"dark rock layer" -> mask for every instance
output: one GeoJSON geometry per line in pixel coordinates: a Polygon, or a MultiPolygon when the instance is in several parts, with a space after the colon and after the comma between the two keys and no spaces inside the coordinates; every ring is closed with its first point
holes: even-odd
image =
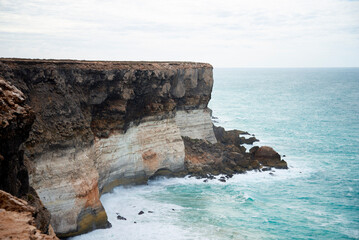
{"type": "Polygon", "coordinates": [[[92,144],[94,137],[106,138],[114,131],[126,131],[130,123],[139,123],[143,117],[152,116],[159,118],[166,118],[177,110],[204,109],[210,100],[213,82],[211,65],[202,63],[168,62],[110,62],[50,60],[12,59],[0,59],[0,76],[14,85],[27,96],[26,103],[33,108],[36,114],[36,118],[26,145],[25,156],[32,160],[38,155],[50,149],[73,147],[84,147],[92,144]]]}
{"type": "Polygon", "coordinates": [[[19,151],[19,147],[27,138],[33,122],[35,118],[34,112],[25,103],[25,96],[15,87],[9,84],[6,80],[0,79],[0,158],[0,188],[16,196],[21,196],[29,192],[29,186],[27,169],[24,165],[22,151],[19,151]]]}

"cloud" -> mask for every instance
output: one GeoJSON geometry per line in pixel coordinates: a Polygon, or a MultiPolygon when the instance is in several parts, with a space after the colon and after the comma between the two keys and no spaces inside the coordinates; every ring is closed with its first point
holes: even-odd
{"type": "Polygon", "coordinates": [[[145,1],[141,0],[102,0],[72,1],[64,0],[56,1],[34,0],[23,1],[15,0],[0,0],[0,56],[11,57],[100,59],[111,60],[185,60],[210,62],[216,66],[307,66],[310,62],[311,66],[359,66],[359,2],[336,0],[297,1],[291,0],[276,0],[270,1],[262,0],[225,0],[221,1],[209,0],[166,0],[145,1]],[[328,59],[328,51],[332,54],[328,59]]]}

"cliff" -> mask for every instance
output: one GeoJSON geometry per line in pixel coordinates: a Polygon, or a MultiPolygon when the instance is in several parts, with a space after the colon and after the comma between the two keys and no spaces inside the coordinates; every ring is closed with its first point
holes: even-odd
{"type": "MultiPolygon", "coordinates": [[[[287,167],[270,149],[262,152],[256,157],[257,148],[253,148],[249,154],[242,145],[244,141],[237,132],[227,132],[220,128],[213,130],[208,103],[210,99],[213,83],[212,66],[204,63],[176,62],[108,62],[56,60],[0,59],[0,76],[14,85],[26,96],[26,102],[33,110],[36,116],[28,137],[22,148],[24,152],[24,160],[27,164],[30,185],[36,190],[42,201],[51,214],[51,224],[59,237],[66,237],[84,233],[93,229],[109,226],[106,213],[100,201],[101,194],[111,191],[115,186],[124,184],[145,183],[150,177],[161,175],[183,176],[188,173],[203,177],[208,173],[234,173],[261,167],[262,162],[272,163],[272,166],[287,167]]],[[[255,138],[247,141],[253,142],[255,138]]]]}
{"type": "Polygon", "coordinates": [[[100,227],[107,227],[107,217],[99,198],[101,193],[109,191],[115,186],[126,183],[144,182],[159,169],[167,169],[174,172],[183,170],[185,153],[181,132],[193,138],[203,138],[215,142],[210,119],[210,113],[207,108],[213,84],[212,67],[208,64],[195,63],[127,62],[54,61],[48,60],[0,59],[0,76],[14,85],[27,97],[26,102],[35,112],[36,117],[24,147],[24,157],[29,163],[30,185],[34,187],[45,205],[51,213],[51,223],[58,236],[62,237],[79,234],[100,227]]]}

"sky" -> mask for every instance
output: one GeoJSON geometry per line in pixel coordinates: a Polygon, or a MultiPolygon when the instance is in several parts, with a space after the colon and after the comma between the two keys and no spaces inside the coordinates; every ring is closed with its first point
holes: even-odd
{"type": "Polygon", "coordinates": [[[210,62],[214,67],[359,67],[359,1],[348,0],[178,0],[58,0],[0,0],[0,57],[103,60],[184,61],[210,62]]]}

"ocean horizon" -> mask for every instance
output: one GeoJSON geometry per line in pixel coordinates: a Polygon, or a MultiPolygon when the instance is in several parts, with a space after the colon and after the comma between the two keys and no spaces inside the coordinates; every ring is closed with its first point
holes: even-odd
{"type": "MultiPolygon", "coordinates": [[[[226,129],[239,129],[255,135],[260,141],[254,144],[258,146],[271,146],[287,161],[289,170],[274,169],[265,172],[253,171],[235,175],[226,182],[221,182],[216,179],[205,181],[188,176],[184,178],[161,178],[149,181],[147,185],[117,187],[110,193],[102,195],[101,199],[112,227],[108,229],[100,229],[70,239],[231,239],[359,239],[359,68],[214,68],[214,85],[209,106],[212,110],[213,123],[226,129]],[[117,212],[128,220],[122,221],[117,219],[117,212]],[[141,210],[144,214],[138,215],[141,210]]],[[[248,150],[253,146],[246,146],[248,150]]]]}

